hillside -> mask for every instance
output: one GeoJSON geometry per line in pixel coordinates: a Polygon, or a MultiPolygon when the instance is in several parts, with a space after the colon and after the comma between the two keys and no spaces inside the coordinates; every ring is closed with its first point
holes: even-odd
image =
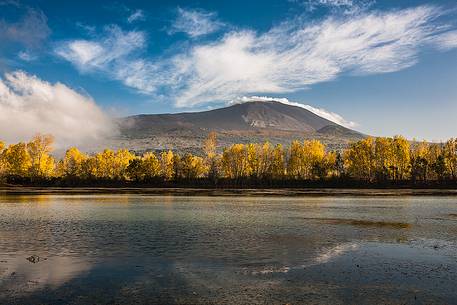
{"type": "Polygon", "coordinates": [[[124,146],[136,151],[174,149],[180,151],[186,151],[199,152],[202,141],[211,130],[217,132],[220,146],[226,146],[235,143],[262,142],[268,140],[274,144],[279,143],[287,146],[293,139],[318,139],[333,148],[344,147],[348,142],[365,137],[361,133],[344,127],[319,116],[303,108],[272,101],[268,102],[253,102],[242,103],[222,108],[208,111],[170,114],[146,114],[127,117],[119,120],[120,136],[114,140],[116,146],[124,146]]]}

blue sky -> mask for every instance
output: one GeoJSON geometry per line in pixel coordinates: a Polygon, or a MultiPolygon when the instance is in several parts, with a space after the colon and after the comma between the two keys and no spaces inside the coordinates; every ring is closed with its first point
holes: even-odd
{"type": "MultiPolygon", "coordinates": [[[[312,109],[348,126],[373,135],[391,135],[402,134],[410,138],[440,140],[457,136],[457,5],[455,1],[293,0],[233,1],[97,1],[96,5],[91,1],[0,1],[0,133],[7,134],[11,129],[11,120],[35,122],[27,125],[27,130],[34,128],[52,132],[51,124],[42,123],[44,117],[65,117],[65,126],[79,118],[72,116],[79,100],[96,113],[92,115],[98,121],[104,112],[117,116],[129,114],[193,111],[223,106],[233,100],[254,96],[286,98],[291,102],[312,105],[312,109]],[[66,94],[70,94],[75,103],[62,107],[66,94]],[[57,84],[64,84],[65,95],[61,91],[57,84]]],[[[19,138],[28,133],[24,130],[15,132],[19,138]]]]}

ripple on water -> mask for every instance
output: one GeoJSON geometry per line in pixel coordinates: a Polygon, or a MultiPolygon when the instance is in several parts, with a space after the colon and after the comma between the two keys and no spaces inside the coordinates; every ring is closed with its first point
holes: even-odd
{"type": "Polygon", "coordinates": [[[14,296],[18,304],[50,303],[60,299],[62,304],[109,303],[213,303],[231,304],[286,303],[377,303],[410,303],[417,297],[425,304],[451,304],[457,297],[454,287],[457,273],[456,227],[454,220],[457,210],[454,198],[438,197],[364,198],[338,197],[300,198],[278,197],[273,198],[221,197],[169,197],[134,195],[63,196],[0,197],[0,304],[14,296]],[[48,259],[32,263],[26,259],[34,255],[48,259]]]}

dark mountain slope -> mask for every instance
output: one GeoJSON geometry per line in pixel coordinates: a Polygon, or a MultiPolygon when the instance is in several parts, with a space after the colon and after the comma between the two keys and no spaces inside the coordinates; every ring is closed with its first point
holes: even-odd
{"type": "Polygon", "coordinates": [[[249,103],[238,104],[223,108],[203,112],[168,114],[162,114],[140,115],[129,117],[123,120],[123,131],[127,133],[137,132],[142,133],[172,130],[179,128],[192,128],[208,130],[222,131],[235,130],[242,131],[262,129],[283,130],[306,132],[311,132],[316,131],[326,126],[338,126],[338,125],[315,114],[305,109],[276,102],[247,102],[249,103]]]}
{"type": "Polygon", "coordinates": [[[259,101],[233,105],[228,107],[200,112],[169,114],[136,115],[121,119],[119,123],[121,134],[116,140],[119,146],[126,146],[131,149],[141,151],[150,149],[154,150],[169,149],[198,151],[202,141],[211,130],[218,133],[220,146],[225,146],[235,143],[262,142],[267,140],[275,144],[279,143],[287,145],[294,139],[318,139],[333,147],[339,147],[353,140],[364,138],[362,134],[339,125],[315,114],[303,108],[272,101],[270,102],[259,101]]]}

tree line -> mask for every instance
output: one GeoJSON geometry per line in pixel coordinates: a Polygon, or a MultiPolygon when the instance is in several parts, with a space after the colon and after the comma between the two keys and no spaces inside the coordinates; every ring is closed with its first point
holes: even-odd
{"type": "Polygon", "coordinates": [[[388,183],[451,184],[457,182],[457,139],[450,139],[444,143],[437,144],[425,142],[409,141],[402,136],[367,138],[350,144],[343,151],[330,151],[318,140],[293,141],[288,147],[266,143],[235,144],[225,148],[220,153],[216,149],[218,136],[212,131],[203,143],[201,155],[179,154],[170,150],[158,153],[150,152],[139,155],[125,149],[114,151],[109,149],[93,154],[85,154],[75,147],[69,148],[61,159],[55,159],[51,154],[53,150],[53,136],[37,134],[30,142],[13,144],[6,146],[0,141],[0,180],[11,183],[42,183],[67,184],[110,182],[133,184],[168,185],[191,181],[206,185],[218,184],[218,181],[228,181],[233,185],[256,182],[261,185],[276,185],[278,181],[283,186],[316,181],[323,182],[333,181],[337,185],[349,181],[355,181],[359,183],[378,184],[388,183]]]}

